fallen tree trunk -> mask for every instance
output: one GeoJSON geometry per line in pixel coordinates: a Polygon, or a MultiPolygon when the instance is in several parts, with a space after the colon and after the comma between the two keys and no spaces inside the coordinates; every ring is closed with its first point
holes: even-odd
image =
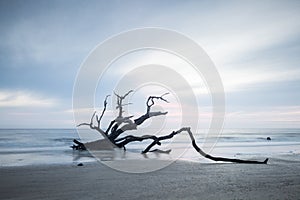
{"type": "Polygon", "coordinates": [[[96,114],[96,110],[93,114],[90,120],[90,123],[82,123],[77,126],[88,126],[92,129],[100,133],[104,138],[104,139],[91,142],[87,143],[82,143],[74,139],[75,144],[71,147],[75,150],[98,150],[118,148],[122,148],[126,151],[126,145],[132,142],[138,141],[151,140],[153,141],[141,152],[144,154],[151,152],[166,152],[159,150],[150,150],[156,145],[161,145],[161,141],[171,139],[176,135],[182,132],[187,132],[190,138],[194,149],[202,156],[206,158],[214,161],[231,162],[238,163],[261,164],[267,164],[268,158],[263,161],[244,160],[220,157],[216,157],[205,153],[197,144],[191,131],[190,127],[184,127],[167,135],[158,137],[154,135],[150,135],[138,136],[129,135],[124,137],[119,137],[125,132],[131,130],[136,130],[138,126],[145,122],[148,118],[165,115],[169,112],[159,112],[161,111],[154,112],[150,110],[155,103],[154,99],[155,100],[159,100],[168,103],[168,101],[163,97],[168,94],[166,93],[160,96],[150,96],[147,100],[146,104],[147,108],[145,113],[139,117],[133,120],[132,119],[133,116],[123,116],[123,106],[130,104],[131,103],[124,104],[123,101],[132,91],[132,90],[121,96],[115,93],[115,95],[117,98],[117,103],[118,115],[115,119],[111,121],[108,127],[105,131],[100,128],[101,120],[103,117],[106,110],[108,94],[106,97],[104,103],[104,108],[102,111],[100,116],[96,114]],[[93,125],[96,119],[97,125],[93,125]]]}
{"type": "MultiPolygon", "coordinates": [[[[214,161],[229,162],[236,163],[257,164],[267,164],[268,160],[268,158],[267,158],[263,161],[246,160],[230,158],[221,157],[217,157],[207,154],[197,145],[193,135],[189,127],[186,127],[182,128],[177,131],[173,131],[171,134],[159,137],[158,137],[151,135],[146,135],[141,137],[133,136],[127,136],[123,138],[118,139],[117,141],[123,141],[120,143],[116,143],[116,144],[119,148],[123,147],[125,151],[125,145],[129,143],[134,141],[153,140],[153,141],[146,149],[142,151],[142,154],[145,154],[149,152],[160,152],[167,153],[164,151],[162,151],[158,149],[152,150],[150,149],[154,146],[157,145],[161,145],[161,141],[173,138],[176,135],[184,131],[188,133],[192,143],[193,148],[202,156],[206,158],[214,161]]],[[[101,146],[101,143],[105,145],[104,141],[106,141],[106,144],[110,142],[105,139],[101,139],[103,140],[98,140],[93,142],[87,143],[82,143],[76,140],[73,141],[79,146],[74,149],[79,150],[84,150],[88,149],[91,150],[104,150],[102,149],[106,147],[105,146],[101,146]],[[99,147],[98,149],[96,148],[99,147]]],[[[171,151],[167,151],[168,154],[171,151]]],[[[113,147],[112,144],[111,147],[113,147]]]]}

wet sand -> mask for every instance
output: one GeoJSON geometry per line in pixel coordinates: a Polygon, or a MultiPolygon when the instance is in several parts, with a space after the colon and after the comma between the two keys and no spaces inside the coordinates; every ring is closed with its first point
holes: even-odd
{"type": "Polygon", "coordinates": [[[178,161],[163,169],[154,172],[135,174],[120,172],[112,169],[98,162],[90,163],[85,163],[82,167],[75,164],[63,165],[47,165],[12,167],[4,167],[0,168],[0,175],[1,179],[0,188],[0,199],[92,199],[198,199],[299,199],[300,189],[300,161],[277,160],[271,158],[268,165],[243,164],[221,163],[201,163],[178,161]]]}

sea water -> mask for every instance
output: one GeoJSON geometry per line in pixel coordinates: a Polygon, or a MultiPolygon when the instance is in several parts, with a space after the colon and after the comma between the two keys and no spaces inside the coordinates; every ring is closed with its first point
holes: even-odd
{"type": "MultiPolygon", "coordinates": [[[[46,164],[59,164],[76,162],[79,158],[73,151],[70,147],[72,144],[73,139],[80,139],[75,129],[0,129],[0,166],[21,166],[25,165],[46,164]]],[[[89,161],[94,160],[91,156],[84,156],[81,160],[85,161],[89,161]]]]}
{"type": "MultiPolygon", "coordinates": [[[[73,139],[88,141],[88,138],[80,138],[76,129],[0,129],[0,166],[19,166],[28,165],[57,164],[87,162],[94,162],[97,160],[87,151],[80,152],[70,149],[73,139]]],[[[217,156],[229,157],[245,159],[262,159],[266,157],[277,159],[300,159],[300,129],[228,129],[223,131],[221,135],[217,136],[210,136],[200,131],[194,134],[198,145],[208,153],[217,156]],[[267,140],[268,136],[272,140],[267,140]]],[[[135,142],[131,144],[127,145],[127,154],[121,153],[123,150],[112,153],[106,151],[102,154],[107,156],[103,159],[178,159],[198,162],[207,162],[191,147],[189,136],[185,133],[175,136],[176,139],[164,142],[161,146],[154,147],[163,150],[172,150],[169,154],[148,153],[147,156],[141,156],[141,151],[152,141],[135,142]]]]}

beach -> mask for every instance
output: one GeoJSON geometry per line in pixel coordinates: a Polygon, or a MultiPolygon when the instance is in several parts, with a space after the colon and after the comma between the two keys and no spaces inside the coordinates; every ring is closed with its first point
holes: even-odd
{"type": "MultiPolygon", "coordinates": [[[[209,154],[216,156],[262,161],[266,158],[270,158],[268,164],[242,164],[215,162],[204,158],[200,155],[190,146],[190,141],[179,137],[172,146],[161,145],[161,149],[172,149],[171,154],[150,153],[144,156],[140,153],[146,143],[135,143],[128,146],[127,151],[119,150],[98,152],[97,157],[101,162],[96,160],[88,151],[73,151],[70,147],[74,138],[80,139],[74,129],[0,129],[0,136],[0,199],[85,199],[204,199],[299,199],[300,187],[300,142],[299,129],[269,129],[259,130],[255,129],[235,130],[229,130],[225,131],[209,154]],[[177,159],[177,152],[186,152],[177,159]],[[267,135],[271,137],[271,141],[266,140],[267,135]],[[84,166],[78,166],[81,162],[84,166]]],[[[196,139],[199,145],[203,144],[205,138],[199,134],[196,139]]]]}
{"type": "Polygon", "coordinates": [[[120,172],[110,168],[98,162],[84,163],[83,167],[74,164],[25,166],[5,167],[1,168],[0,173],[1,180],[0,189],[0,198],[3,199],[173,199],[280,199],[299,199],[300,187],[300,162],[277,159],[273,160],[271,158],[269,164],[265,165],[221,163],[204,163],[177,161],[165,168],[154,172],[137,174],[120,172]]]}

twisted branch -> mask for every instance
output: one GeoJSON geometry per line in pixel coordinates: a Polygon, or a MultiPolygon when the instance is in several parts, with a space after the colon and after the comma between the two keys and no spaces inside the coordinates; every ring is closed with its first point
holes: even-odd
{"type": "MultiPolygon", "coordinates": [[[[106,96],[104,103],[104,107],[100,116],[96,115],[96,111],[93,114],[91,118],[90,123],[80,123],[77,127],[85,125],[89,126],[92,129],[94,129],[101,133],[104,138],[109,140],[115,147],[123,148],[126,150],[125,146],[130,142],[148,140],[153,140],[142,152],[144,154],[151,152],[156,152],[161,150],[152,150],[150,149],[156,145],[161,145],[161,141],[173,138],[174,136],[183,132],[187,132],[188,133],[194,148],[200,155],[211,160],[216,161],[231,162],[240,163],[263,164],[267,164],[268,158],[263,161],[244,160],[238,159],[234,159],[221,157],[217,157],[207,154],[197,145],[194,137],[191,131],[190,127],[184,127],[167,135],[162,136],[158,137],[154,135],[145,135],[140,137],[131,135],[120,138],[118,138],[121,134],[128,130],[132,130],[137,129],[137,126],[141,124],[150,117],[162,115],[165,115],[169,112],[151,112],[151,107],[155,104],[155,100],[165,101],[163,102],[170,103],[163,97],[169,93],[166,93],[160,96],[149,96],[146,102],[147,109],[145,114],[134,120],[130,119],[134,116],[123,117],[123,106],[131,104],[123,104],[123,100],[133,91],[131,90],[122,96],[115,93],[117,100],[117,105],[116,109],[120,109],[117,118],[111,121],[105,132],[100,127],[100,123],[103,117],[106,110],[107,104],[107,99],[109,95],[106,96]],[[96,116],[97,126],[93,126],[94,117],[96,116]]],[[[75,145],[72,146],[73,149],[84,150],[85,148],[84,144],[78,141],[74,141],[75,145]]]]}

